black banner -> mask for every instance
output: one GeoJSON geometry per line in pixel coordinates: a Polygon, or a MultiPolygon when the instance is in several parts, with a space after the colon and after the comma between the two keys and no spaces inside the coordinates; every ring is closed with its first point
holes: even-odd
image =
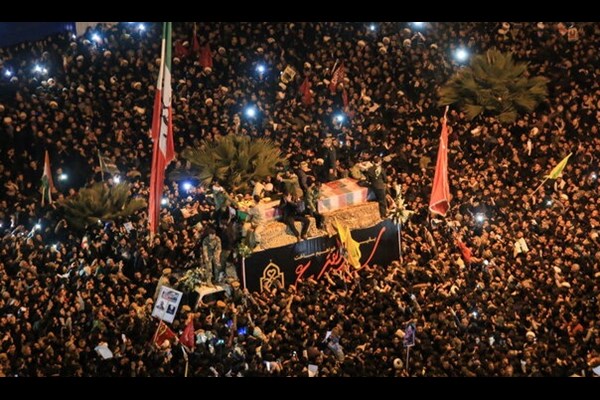
{"type": "MultiPolygon", "coordinates": [[[[338,235],[332,237],[324,236],[307,240],[291,245],[266,250],[252,254],[241,267],[242,284],[251,291],[256,291],[271,287],[279,280],[285,287],[312,276],[317,280],[321,279],[330,271],[334,271],[347,267],[347,262],[341,250],[340,240],[338,235]]],[[[360,243],[361,257],[361,265],[388,265],[391,261],[399,259],[398,227],[390,220],[385,220],[371,228],[352,230],[352,238],[360,243]]]]}

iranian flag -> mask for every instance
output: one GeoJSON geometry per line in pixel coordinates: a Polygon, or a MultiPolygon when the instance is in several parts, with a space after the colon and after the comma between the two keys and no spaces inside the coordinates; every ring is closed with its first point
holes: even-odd
{"type": "Polygon", "coordinates": [[[52,203],[52,199],[51,192],[54,188],[52,176],[51,172],[49,154],[47,150],[45,152],[45,160],[43,174],[41,178],[42,192],[42,198],[41,203],[42,207],[45,206],[45,201],[47,197],[49,202],[52,203]]]}
{"type": "Polygon", "coordinates": [[[172,109],[171,100],[172,96],[171,77],[171,53],[172,47],[171,40],[172,22],[165,22],[163,25],[163,34],[161,50],[161,62],[156,90],[152,125],[153,153],[150,188],[149,209],[149,228],[151,233],[157,233],[159,222],[161,200],[164,182],[165,171],[168,164],[174,159],[174,147],[172,125],[172,109]]]}

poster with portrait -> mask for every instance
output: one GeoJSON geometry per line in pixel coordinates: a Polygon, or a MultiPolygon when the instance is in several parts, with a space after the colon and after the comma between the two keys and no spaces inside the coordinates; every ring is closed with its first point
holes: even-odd
{"type": "Polygon", "coordinates": [[[158,297],[155,303],[154,308],[152,313],[152,317],[157,317],[168,323],[172,323],[175,317],[183,293],[181,292],[165,286],[162,286],[158,297]]]}

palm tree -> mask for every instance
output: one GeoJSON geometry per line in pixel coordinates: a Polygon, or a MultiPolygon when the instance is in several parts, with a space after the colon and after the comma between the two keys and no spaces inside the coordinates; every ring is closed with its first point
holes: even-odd
{"type": "Polygon", "coordinates": [[[84,229],[89,225],[97,223],[98,220],[105,221],[113,221],[120,217],[126,217],[133,214],[134,212],[147,206],[145,200],[137,198],[132,199],[129,184],[123,183],[110,187],[104,183],[96,183],[90,187],[82,189],[75,195],[65,200],[62,204],[67,221],[77,229],[84,229]]]}
{"type": "Polygon", "coordinates": [[[202,184],[207,185],[214,179],[218,180],[225,188],[231,191],[237,191],[246,189],[250,179],[262,179],[276,172],[277,163],[287,164],[287,160],[283,156],[279,148],[270,140],[261,138],[253,139],[247,136],[227,135],[211,141],[203,141],[198,149],[187,148],[182,153],[183,158],[191,164],[192,170],[202,184]]]}
{"type": "Polygon", "coordinates": [[[544,101],[548,94],[547,85],[548,79],[542,76],[530,77],[527,70],[528,62],[514,62],[511,53],[502,53],[495,49],[490,49],[483,55],[474,56],[469,66],[458,71],[440,90],[440,105],[456,104],[464,111],[468,118],[472,119],[481,114],[495,115],[501,123],[515,122],[518,112],[532,112],[540,102],[544,101]]]}

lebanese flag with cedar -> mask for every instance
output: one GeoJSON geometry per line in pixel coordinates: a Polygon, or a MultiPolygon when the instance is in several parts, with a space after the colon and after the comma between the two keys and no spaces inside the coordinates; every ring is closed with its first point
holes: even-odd
{"type": "Polygon", "coordinates": [[[171,26],[172,22],[164,22],[163,27],[163,36],[161,50],[161,64],[156,89],[152,125],[153,153],[150,188],[149,209],[149,228],[151,233],[156,233],[158,229],[162,194],[166,167],[174,159],[174,147],[172,121],[173,120],[171,100],[172,96],[171,77],[171,26]]]}
{"type": "Polygon", "coordinates": [[[450,194],[448,176],[448,161],[447,157],[448,145],[448,132],[446,122],[446,116],[442,120],[442,128],[436,166],[433,183],[429,208],[431,212],[443,216],[445,216],[449,208],[450,194]]]}

